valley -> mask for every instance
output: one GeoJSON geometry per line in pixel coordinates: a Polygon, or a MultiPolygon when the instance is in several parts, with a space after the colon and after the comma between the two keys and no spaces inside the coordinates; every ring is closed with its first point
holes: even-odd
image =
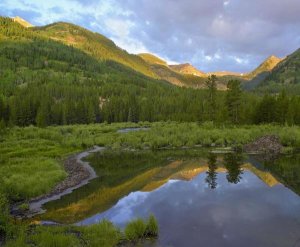
{"type": "Polygon", "coordinates": [[[17,247],[38,246],[53,247],[76,246],[92,247],[97,246],[197,246],[201,243],[208,246],[268,246],[289,247],[299,240],[300,180],[300,49],[282,58],[272,55],[247,74],[222,70],[210,72],[185,60],[178,64],[169,62],[151,53],[132,54],[118,46],[112,38],[72,23],[61,21],[41,26],[35,26],[21,17],[0,17],[0,245],[17,247]],[[247,151],[247,144],[254,148],[255,152],[247,151]]]}

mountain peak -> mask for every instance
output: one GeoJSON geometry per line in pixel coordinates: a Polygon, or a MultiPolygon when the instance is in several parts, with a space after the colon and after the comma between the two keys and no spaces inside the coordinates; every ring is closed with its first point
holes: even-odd
{"type": "Polygon", "coordinates": [[[183,63],[185,64],[173,65],[168,66],[175,71],[180,73],[185,74],[193,75],[202,77],[205,76],[205,73],[197,69],[189,63],[183,63]]]}
{"type": "Polygon", "coordinates": [[[276,57],[278,56],[272,55],[265,60],[254,70],[250,73],[249,72],[248,77],[253,78],[260,74],[265,72],[269,72],[273,70],[273,69],[277,64],[283,60],[283,59],[276,57]]]}
{"type": "Polygon", "coordinates": [[[32,27],[33,27],[33,25],[25,20],[18,16],[17,16],[13,18],[12,18],[14,22],[16,22],[23,26],[27,28],[32,27]]]}
{"type": "Polygon", "coordinates": [[[272,55],[268,57],[265,61],[265,62],[268,61],[279,61],[280,60],[281,62],[282,59],[274,55],[272,55]]]}

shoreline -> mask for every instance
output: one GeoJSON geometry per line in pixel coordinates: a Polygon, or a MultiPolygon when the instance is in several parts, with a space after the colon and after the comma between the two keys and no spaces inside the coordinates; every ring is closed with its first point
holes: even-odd
{"type": "Polygon", "coordinates": [[[42,208],[43,205],[51,201],[58,200],[63,196],[71,193],[75,190],[89,183],[93,179],[97,177],[96,173],[89,163],[89,162],[81,160],[84,158],[95,152],[99,152],[105,149],[105,147],[94,146],[94,148],[69,156],[64,162],[64,168],[67,173],[67,177],[59,183],[48,193],[32,199],[29,202],[29,210],[26,212],[20,212],[19,208],[20,204],[15,204],[12,209],[11,212],[12,215],[19,216],[22,218],[30,218],[36,215],[44,213],[46,210],[42,208]]]}

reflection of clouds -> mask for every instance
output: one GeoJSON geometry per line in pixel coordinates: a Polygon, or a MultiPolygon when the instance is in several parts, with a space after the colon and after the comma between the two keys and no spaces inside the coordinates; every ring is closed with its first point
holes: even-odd
{"type": "Polygon", "coordinates": [[[160,237],[162,244],[166,243],[173,246],[200,246],[195,244],[200,242],[207,246],[258,246],[268,238],[274,234],[275,242],[280,238],[288,242],[294,240],[292,236],[296,236],[299,227],[300,217],[300,201],[299,197],[283,186],[269,187],[253,174],[249,172],[245,172],[240,183],[236,184],[229,184],[226,178],[226,173],[218,173],[218,180],[219,187],[214,190],[206,188],[205,179],[206,175],[202,174],[190,182],[184,181],[172,180],[154,191],[150,192],[134,192],[123,198],[113,207],[109,210],[84,221],[86,225],[105,218],[122,227],[130,220],[137,217],[148,217],[150,213],[154,213],[158,220],[160,228],[160,237]],[[248,241],[245,245],[244,239],[248,241]]]}
{"type": "Polygon", "coordinates": [[[143,204],[148,196],[149,196],[149,192],[134,192],[132,193],[131,193],[126,197],[119,201],[112,209],[112,217],[109,217],[111,221],[117,224],[122,224],[127,222],[131,220],[130,219],[134,217],[134,213],[133,213],[135,205],[143,204]]]}
{"type": "Polygon", "coordinates": [[[144,203],[146,199],[150,194],[149,192],[135,192],[131,193],[127,196],[121,199],[117,204],[107,211],[106,212],[95,215],[79,223],[79,225],[84,225],[93,223],[97,223],[104,219],[108,219],[114,223],[119,225],[123,225],[131,219],[135,217],[134,212],[134,208],[138,205],[140,205],[144,203]]]}
{"type": "Polygon", "coordinates": [[[230,219],[232,216],[232,211],[231,209],[226,207],[222,207],[222,205],[214,206],[216,207],[211,208],[210,212],[211,216],[212,219],[217,226],[222,227],[226,221],[230,220],[230,219]]]}

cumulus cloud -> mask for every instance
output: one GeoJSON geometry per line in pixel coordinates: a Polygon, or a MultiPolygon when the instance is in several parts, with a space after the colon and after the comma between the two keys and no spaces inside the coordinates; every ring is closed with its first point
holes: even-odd
{"type": "Polygon", "coordinates": [[[273,54],[282,57],[299,48],[300,34],[300,0],[254,0],[250,1],[238,0],[216,0],[212,1],[200,0],[107,0],[53,0],[49,1],[27,0],[1,0],[0,5],[0,14],[9,16],[20,15],[37,25],[41,25],[60,20],[73,22],[101,33],[111,38],[121,47],[135,53],[148,51],[174,62],[191,62],[200,69],[205,71],[228,70],[244,72],[252,69],[268,56],[273,54]]]}

